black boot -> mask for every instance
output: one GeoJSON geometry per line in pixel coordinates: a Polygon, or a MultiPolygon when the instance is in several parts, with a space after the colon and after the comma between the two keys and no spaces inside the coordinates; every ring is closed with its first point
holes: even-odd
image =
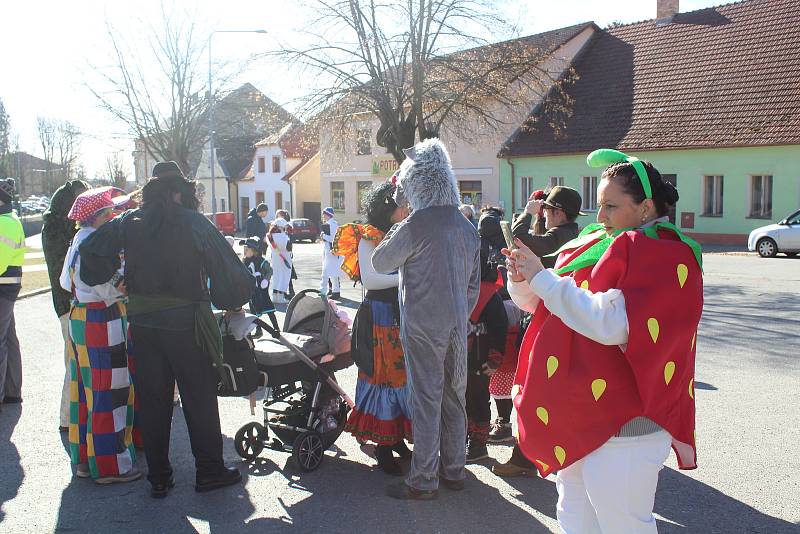
{"type": "Polygon", "coordinates": [[[412,455],[412,451],[406,445],[404,440],[401,440],[392,446],[392,450],[397,453],[403,459],[410,459],[412,455]]]}
{"type": "Polygon", "coordinates": [[[380,469],[389,475],[398,476],[403,474],[392,453],[392,448],[389,446],[382,445],[376,447],[376,458],[380,469]]]}

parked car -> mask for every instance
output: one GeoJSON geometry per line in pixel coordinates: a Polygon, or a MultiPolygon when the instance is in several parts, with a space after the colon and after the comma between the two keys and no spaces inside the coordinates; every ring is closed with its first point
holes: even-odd
{"type": "Polygon", "coordinates": [[[315,224],[311,220],[303,218],[298,219],[291,219],[288,233],[292,241],[295,242],[302,240],[308,240],[312,243],[316,242],[319,236],[319,230],[315,224]]]}
{"type": "MultiPolygon", "coordinates": [[[[236,229],[234,212],[216,212],[216,228],[225,235],[234,236],[236,229]]],[[[204,215],[212,222],[214,222],[212,213],[205,213],[204,215]]]]}
{"type": "Polygon", "coordinates": [[[748,240],[748,250],[757,252],[762,257],[773,257],[779,253],[783,253],[790,257],[796,256],[800,251],[800,209],[777,223],[757,228],[750,233],[748,240]]]}

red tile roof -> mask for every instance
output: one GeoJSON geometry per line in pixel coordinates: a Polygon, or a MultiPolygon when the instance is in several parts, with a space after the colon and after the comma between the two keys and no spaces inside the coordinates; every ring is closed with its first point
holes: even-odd
{"type": "Polygon", "coordinates": [[[671,24],[657,25],[654,20],[616,27],[596,33],[573,63],[579,79],[566,90],[574,102],[571,115],[560,132],[554,131],[545,105],[536,107],[528,123],[519,129],[501,149],[499,157],[585,152],[601,147],[612,147],[629,150],[800,144],[800,3],[796,0],[745,0],[737,3],[676,15],[671,24]]]}

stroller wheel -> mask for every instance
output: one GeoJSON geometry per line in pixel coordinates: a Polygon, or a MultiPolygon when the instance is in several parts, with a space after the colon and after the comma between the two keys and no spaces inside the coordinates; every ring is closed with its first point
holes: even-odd
{"type": "Polygon", "coordinates": [[[234,442],[237,453],[245,460],[253,460],[264,450],[264,443],[267,438],[267,431],[262,425],[256,422],[252,422],[245,425],[237,431],[234,442]]]}
{"type": "Polygon", "coordinates": [[[315,431],[308,431],[300,434],[295,440],[293,445],[292,456],[299,467],[304,471],[310,472],[316,469],[320,464],[324,456],[324,448],[320,434],[315,431]]]}

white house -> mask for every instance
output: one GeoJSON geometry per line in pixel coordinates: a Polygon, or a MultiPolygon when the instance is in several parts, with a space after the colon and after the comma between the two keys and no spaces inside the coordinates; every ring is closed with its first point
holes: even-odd
{"type": "Polygon", "coordinates": [[[262,203],[268,204],[270,218],[279,209],[292,210],[291,186],[283,177],[303,161],[290,151],[285,150],[285,143],[296,124],[289,123],[277,133],[262,140],[255,144],[255,150],[252,167],[246,175],[238,181],[238,202],[240,217],[244,220],[251,209],[262,203]]]}

